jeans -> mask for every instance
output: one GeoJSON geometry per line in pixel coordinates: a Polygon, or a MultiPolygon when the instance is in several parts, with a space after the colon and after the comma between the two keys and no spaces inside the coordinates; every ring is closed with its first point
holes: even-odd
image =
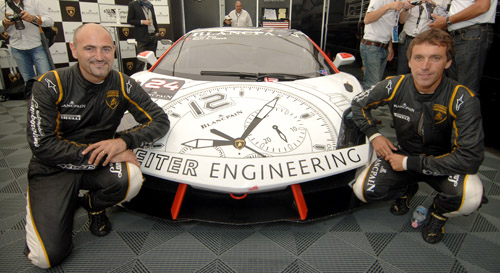
{"type": "Polygon", "coordinates": [[[483,68],[486,61],[487,52],[491,46],[494,33],[492,24],[483,24],[481,25],[475,25],[454,31],[452,33],[456,52],[455,57],[449,72],[449,76],[473,91],[479,94],[480,83],[483,72],[483,68]]]}
{"type": "Polygon", "coordinates": [[[385,69],[387,62],[388,50],[380,47],[362,44],[361,42],[360,47],[360,53],[362,60],[364,68],[363,87],[366,90],[377,84],[381,80],[382,80],[385,69]]]}
{"type": "Polygon", "coordinates": [[[407,35],[406,36],[403,43],[398,43],[398,58],[397,73],[398,75],[407,74],[411,72],[411,71],[408,65],[407,50],[411,41],[415,38],[414,37],[407,35]]]}
{"type": "Polygon", "coordinates": [[[19,50],[12,47],[11,48],[12,55],[23,78],[25,82],[32,78],[36,76],[33,65],[35,65],[39,76],[51,70],[50,62],[49,62],[47,54],[43,46],[40,46],[29,50],[19,50]]]}

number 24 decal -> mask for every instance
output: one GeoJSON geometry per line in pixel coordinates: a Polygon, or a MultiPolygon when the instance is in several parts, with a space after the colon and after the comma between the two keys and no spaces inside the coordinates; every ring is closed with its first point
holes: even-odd
{"type": "Polygon", "coordinates": [[[144,85],[145,88],[159,89],[163,88],[168,89],[173,92],[174,91],[178,90],[181,86],[180,86],[178,81],[176,81],[168,82],[167,80],[163,79],[152,79],[147,82],[144,85]]]}

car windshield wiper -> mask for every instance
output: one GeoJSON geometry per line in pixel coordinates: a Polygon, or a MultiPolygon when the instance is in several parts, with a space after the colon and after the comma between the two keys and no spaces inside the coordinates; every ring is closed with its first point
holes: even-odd
{"type": "Polygon", "coordinates": [[[241,79],[254,79],[257,81],[262,81],[266,78],[274,78],[280,81],[292,81],[294,80],[310,78],[309,76],[300,75],[296,74],[278,73],[256,73],[242,72],[220,71],[201,71],[199,75],[219,76],[223,76],[238,77],[241,79]]]}

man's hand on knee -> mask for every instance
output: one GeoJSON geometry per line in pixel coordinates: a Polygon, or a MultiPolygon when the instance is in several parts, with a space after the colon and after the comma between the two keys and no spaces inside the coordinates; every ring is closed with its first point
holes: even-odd
{"type": "Polygon", "coordinates": [[[394,171],[404,171],[405,169],[403,163],[404,159],[405,161],[406,156],[400,154],[395,153],[385,156],[385,160],[389,162],[391,165],[391,166],[394,171]]]}
{"type": "Polygon", "coordinates": [[[373,147],[378,157],[385,157],[393,153],[393,151],[396,151],[397,149],[391,141],[384,136],[380,135],[371,140],[372,147],[373,147]]]}
{"type": "Polygon", "coordinates": [[[96,143],[89,145],[82,153],[82,155],[86,155],[87,153],[91,152],[91,154],[88,163],[91,164],[98,165],[102,159],[105,159],[102,165],[107,166],[111,162],[115,162],[117,161],[112,161],[113,157],[127,150],[127,146],[124,140],[120,138],[111,139],[100,141],[96,143]]]}

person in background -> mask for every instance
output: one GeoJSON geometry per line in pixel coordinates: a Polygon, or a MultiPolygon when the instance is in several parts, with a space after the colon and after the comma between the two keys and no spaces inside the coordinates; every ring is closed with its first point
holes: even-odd
{"type": "Polygon", "coordinates": [[[453,0],[448,13],[446,16],[432,15],[434,22],[428,25],[433,28],[446,29],[452,36],[456,51],[455,59],[449,71],[450,77],[455,79],[460,83],[465,85],[475,92],[479,94],[480,84],[487,55],[493,41],[494,34],[493,25],[495,22],[496,12],[498,0],[453,0]]]}
{"type": "Polygon", "coordinates": [[[360,53],[364,69],[363,88],[367,90],[382,80],[387,62],[392,60],[394,56],[392,44],[392,36],[394,31],[397,31],[399,11],[405,7],[409,7],[408,1],[404,2],[389,0],[371,0],[368,7],[364,20],[365,25],[364,34],[360,46],[360,53]]]}
{"type": "Polygon", "coordinates": [[[49,15],[46,6],[39,0],[5,0],[0,6],[0,19],[2,23],[0,28],[0,32],[6,31],[10,37],[9,42],[12,55],[23,78],[25,83],[29,80],[37,75],[41,75],[51,70],[51,64],[49,58],[41,40],[40,26],[45,27],[52,27],[54,23],[52,18],[49,15]],[[33,67],[36,66],[36,73],[33,67]]]}
{"type": "Polygon", "coordinates": [[[408,65],[408,61],[406,54],[410,42],[419,34],[429,29],[429,24],[434,20],[431,16],[433,13],[442,14],[446,13],[450,0],[424,0],[420,1],[414,1],[410,2],[410,6],[401,10],[399,18],[399,22],[405,25],[399,36],[398,43],[398,54],[397,75],[410,73],[410,69],[408,65]],[[411,5],[412,2],[416,5],[411,5]]]}
{"type": "Polygon", "coordinates": [[[228,15],[227,14],[224,18],[223,25],[223,27],[230,27],[231,25],[231,20],[232,20],[230,16],[228,15]]]}
{"type": "Polygon", "coordinates": [[[166,134],[169,128],[169,120],[166,114],[134,80],[119,72],[112,70],[115,48],[111,34],[101,25],[89,23],[79,26],[74,32],[73,40],[70,44],[71,53],[78,63],[69,67],[53,70],[34,80],[28,106],[27,139],[33,154],[28,167],[28,181],[26,227],[26,255],[33,264],[41,268],[50,268],[62,262],[70,253],[73,247],[72,240],[72,233],[75,210],[81,205],[88,211],[90,223],[89,230],[94,236],[105,236],[111,232],[111,225],[104,209],[119,203],[131,200],[140,190],[143,180],[139,162],[132,149],[152,143],[166,134]],[[121,132],[116,132],[122,118],[127,110],[140,125],[121,132]],[[79,198],[81,189],[89,191],[79,198]]]}
{"type": "Polygon", "coordinates": [[[409,211],[411,198],[418,192],[418,182],[425,182],[438,192],[434,199],[422,229],[422,238],[429,243],[436,243],[442,240],[445,232],[444,226],[448,218],[471,214],[479,208],[482,202],[483,186],[477,172],[484,158],[484,137],[479,99],[473,91],[457,82],[444,76],[444,70],[450,66],[454,55],[453,38],[445,31],[437,29],[430,29],[416,36],[410,44],[407,53],[411,74],[401,75],[383,80],[374,87],[356,96],[352,102],[353,119],[358,127],[369,139],[378,158],[362,171],[358,175],[353,186],[353,191],[359,199],[365,202],[373,202],[387,200],[395,200],[389,211],[396,215],[403,215],[409,211]],[[371,117],[371,110],[387,105],[393,116],[397,141],[397,146],[379,132],[371,117]]]}
{"type": "MultiPolygon", "coordinates": [[[[135,26],[134,32],[135,34],[135,39],[137,43],[136,52],[137,54],[144,51],[153,51],[156,55],[157,43],[159,36],[159,31],[154,8],[152,3],[148,0],[135,0],[130,2],[128,6],[127,23],[135,26]]],[[[138,61],[136,66],[138,71],[144,70],[145,64],[144,62],[138,61]]]]}
{"type": "Polygon", "coordinates": [[[231,18],[231,26],[236,27],[251,27],[253,26],[251,17],[250,15],[247,11],[242,8],[242,4],[240,1],[236,1],[235,4],[235,9],[230,12],[229,15],[231,18]]]}

